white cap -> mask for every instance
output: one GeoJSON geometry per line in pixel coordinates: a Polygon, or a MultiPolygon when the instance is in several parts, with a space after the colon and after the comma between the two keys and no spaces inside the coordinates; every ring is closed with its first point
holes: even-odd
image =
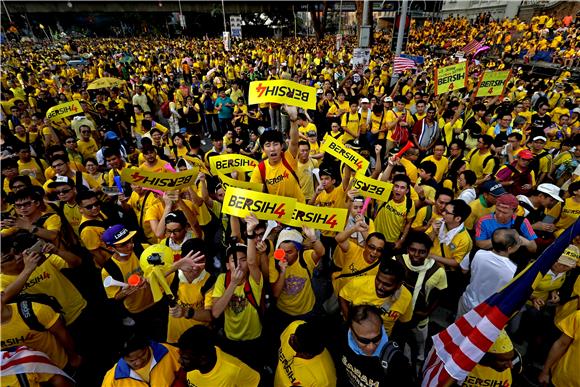
{"type": "Polygon", "coordinates": [[[369,99],[367,98],[362,98],[360,102],[363,103],[369,103],[369,99]]]}
{"type": "Polygon", "coordinates": [[[580,107],[576,107],[578,108],[575,108],[571,111],[574,113],[580,114],[580,107]]]}
{"type": "Polygon", "coordinates": [[[383,100],[386,102],[393,102],[393,99],[389,96],[388,96],[383,100]]]}
{"type": "Polygon", "coordinates": [[[538,186],[537,189],[540,192],[547,194],[556,200],[560,202],[564,202],[564,200],[559,196],[560,192],[560,188],[553,184],[547,183],[543,183],[538,186]]]}
{"type": "Polygon", "coordinates": [[[301,233],[294,229],[290,228],[285,228],[279,233],[278,238],[276,244],[276,249],[278,249],[281,243],[288,242],[295,242],[299,244],[303,244],[303,238],[301,234],[301,233]]]}
{"type": "Polygon", "coordinates": [[[533,141],[541,140],[545,142],[547,141],[546,137],[542,136],[537,136],[533,138],[533,141]]]}

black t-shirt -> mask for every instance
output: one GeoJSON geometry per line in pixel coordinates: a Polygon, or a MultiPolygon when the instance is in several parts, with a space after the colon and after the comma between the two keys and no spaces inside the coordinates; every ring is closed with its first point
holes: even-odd
{"type": "Polygon", "coordinates": [[[531,118],[531,122],[532,136],[545,136],[544,130],[552,124],[551,118],[546,114],[543,117],[536,113],[531,118]]]}

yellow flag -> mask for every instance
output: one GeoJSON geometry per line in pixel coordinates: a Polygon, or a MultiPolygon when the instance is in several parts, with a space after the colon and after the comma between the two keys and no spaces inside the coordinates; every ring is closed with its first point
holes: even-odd
{"type": "Polygon", "coordinates": [[[230,186],[226,190],[222,208],[223,212],[230,215],[243,218],[253,212],[258,219],[269,220],[275,220],[284,223],[290,221],[297,201],[293,198],[274,195],[237,188],[230,186]]]}
{"type": "Polygon", "coordinates": [[[193,185],[199,172],[199,168],[194,166],[193,169],[181,172],[151,172],[136,168],[125,168],[121,173],[121,177],[123,181],[138,185],[144,187],[164,191],[178,190],[185,187],[193,185]]]}
{"type": "Polygon", "coordinates": [[[267,102],[271,102],[296,106],[306,109],[316,109],[316,90],[314,87],[302,85],[293,81],[283,80],[273,80],[269,81],[255,81],[250,83],[249,92],[249,105],[267,102]]]}
{"type": "Polygon", "coordinates": [[[321,207],[309,205],[297,202],[293,212],[292,219],[287,224],[292,226],[299,227],[303,225],[316,229],[339,232],[344,230],[348,215],[348,209],[342,208],[321,207]]]}
{"type": "Polygon", "coordinates": [[[46,118],[51,119],[57,119],[69,116],[76,114],[83,113],[83,110],[78,100],[73,100],[75,101],[68,102],[54,106],[49,109],[46,114],[46,118]]]}
{"type": "Polygon", "coordinates": [[[210,165],[211,174],[216,175],[219,173],[225,174],[230,173],[234,171],[239,171],[246,172],[253,171],[259,162],[256,160],[247,156],[238,154],[224,154],[220,155],[209,157],[210,165]]]}
{"type": "Polygon", "coordinates": [[[481,97],[502,95],[506,87],[511,74],[510,69],[505,71],[485,71],[481,77],[477,90],[476,97],[481,97]]]}
{"type": "Polygon", "coordinates": [[[321,152],[326,152],[332,155],[342,161],[356,172],[360,171],[364,173],[368,169],[369,161],[364,158],[357,152],[347,147],[341,142],[335,139],[331,136],[326,135],[324,138],[324,142],[320,149],[321,152]]]}
{"type": "Polygon", "coordinates": [[[222,182],[224,189],[230,186],[238,188],[241,188],[253,191],[259,192],[263,192],[263,184],[259,183],[255,183],[242,181],[231,178],[221,173],[216,174],[222,182]]]}

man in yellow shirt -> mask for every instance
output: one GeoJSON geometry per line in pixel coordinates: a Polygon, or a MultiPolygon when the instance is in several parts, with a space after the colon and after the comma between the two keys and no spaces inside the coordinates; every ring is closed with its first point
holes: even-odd
{"type": "MultiPolygon", "coordinates": [[[[410,179],[405,175],[399,174],[394,176],[392,182],[393,186],[391,195],[386,201],[379,205],[375,219],[376,230],[384,235],[388,243],[394,244],[395,249],[401,248],[415,216],[415,206],[409,194],[411,186],[410,179]]],[[[388,173],[384,172],[383,178],[388,173]]]]}
{"type": "Polygon", "coordinates": [[[299,113],[298,116],[298,121],[297,121],[299,125],[298,132],[299,130],[300,139],[306,141],[308,140],[309,133],[314,132],[317,136],[317,130],[316,125],[312,122],[309,121],[307,116],[303,113],[299,113]]]}
{"type": "MultiPolygon", "coordinates": [[[[476,366],[472,370],[466,378],[462,385],[464,387],[476,387],[485,385],[492,386],[512,386],[512,368],[514,368],[515,362],[518,358],[518,354],[514,349],[512,342],[506,332],[503,329],[494,343],[476,366]]],[[[516,368],[521,369],[521,364],[516,368]]]]}
{"type": "Polygon", "coordinates": [[[298,149],[299,138],[298,127],[298,115],[296,107],[292,106],[286,106],[286,110],[291,122],[290,135],[290,142],[287,150],[283,151],[284,140],[281,132],[274,130],[270,130],[263,133],[260,138],[260,143],[267,159],[262,161],[254,170],[251,176],[251,182],[264,184],[268,193],[283,196],[296,198],[299,202],[304,202],[304,196],[300,188],[299,179],[296,174],[297,165],[296,160],[298,149]]]}
{"type": "Polygon", "coordinates": [[[39,157],[32,157],[31,154],[30,146],[26,145],[23,145],[17,150],[19,159],[18,162],[18,171],[20,175],[26,175],[36,179],[41,183],[44,183],[45,181],[44,171],[48,168],[46,161],[39,157]]]}
{"type": "Polygon", "coordinates": [[[469,164],[469,169],[475,172],[477,179],[476,185],[482,184],[485,181],[490,179],[496,163],[498,162],[494,157],[490,150],[493,143],[493,138],[488,135],[482,135],[477,142],[477,148],[474,148],[466,157],[469,164]]]}
{"type": "Polygon", "coordinates": [[[166,172],[170,171],[166,169],[167,162],[163,160],[158,157],[156,148],[152,146],[144,146],[142,151],[143,157],[144,155],[145,161],[140,166],[140,168],[146,171],[156,173],[166,172]]]}
{"type": "Polygon", "coordinates": [[[495,205],[497,198],[507,193],[500,183],[493,181],[487,181],[480,186],[481,194],[468,205],[471,209],[471,213],[465,222],[465,226],[469,231],[473,230],[476,222],[485,215],[492,213],[495,209],[495,205]]]}
{"type": "Polygon", "coordinates": [[[91,158],[96,158],[96,153],[98,152],[99,148],[95,140],[91,135],[91,130],[89,126],[85,125],[81,125],[79,129],[80,138],[77,142],[77,147],[79,152],[82,156],[84,160],[91,158]]]}
{"type": "Polygon", "coordinates": [[[432,161],[437,166],[436,172],[434,178],[438,183],[441,183],[443,176],[448,170],[449,162],[448,158],[444,156],[446,146],[442,143],[436,143],[433,149],[433,154],[423,159],[423,161],[432,161]]]}
{"type": "MultiPolygon", "coordinates": [[[[260,381],[260,374],[239,359],[221,350],[215,343],[213,333],[207,326],[197,325],[186,330],[178,340],[179,356],[179,361],[187,375],[183,379],[184,385],[202,387],[215,387],[219,386],[228,387],[242,386],[247,387],[257,387],[260,381]]],[[[170,383],[161,385],[169,387],[170,383]]]]}
{"type": "Polygon", "coordinates": [[[307,202],[309,202],[314,195],[314,179],[313,170],[318,167],[318,160],[314,159],[310,156],[310,145],[308,141],[300,141],[299,144],[297,162],[297,172],[301,189],[307,202]]]}
{"type": "Polygon", "coordinates": [[[382,259],[379,269],[375,277],[369,276],[363,276],[355,278],[343,287],[339,294],[339,300],[342,313],[344,318],[349,319],[350,305],[359,305],[368,304],[378,306],[381,310],[381,316],[385,329],[390,336],[394,327],[396,321],[407,322],[411,320],[413,312],[412,295],[409,291],[403,284],[405,277],[404,269],[400,263],[392,259],[382,259]]]}
{"type": "Polygon", "coordinates": [[[274,387],[301,386],[318,386],[335,387],[337,382],[335,367],[330,353],[324,346],[322,338],[324,334],[323,328],[317,323],[299,320],[293,322],[285,329],[280,338],[281,346],[278,355],[278,363],[275,374],[274,387]]]}

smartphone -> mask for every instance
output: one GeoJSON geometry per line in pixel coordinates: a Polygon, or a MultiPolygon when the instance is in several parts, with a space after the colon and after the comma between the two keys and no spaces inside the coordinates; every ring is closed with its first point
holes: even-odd
{"type": "Polygon", "coordinates": [[[39,239],[35,244],[28,249],[29,251],[33,252],[42,253],[43,248],[45,244],[45,243],[43,240],[39,239]]]}

